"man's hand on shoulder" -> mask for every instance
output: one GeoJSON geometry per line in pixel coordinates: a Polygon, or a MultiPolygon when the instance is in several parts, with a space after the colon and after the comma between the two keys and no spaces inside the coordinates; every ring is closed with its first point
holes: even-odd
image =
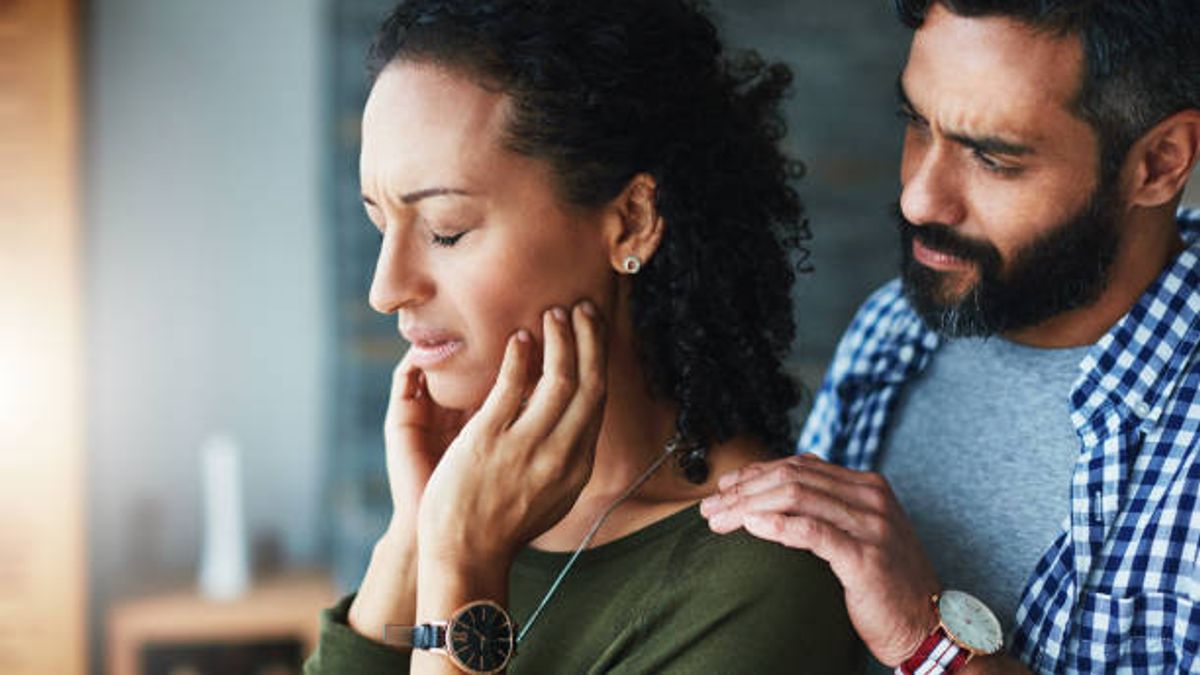
{"type": "Polygon", "coordinates": [[[809,551],[827,561],[845,589],[845,600],[852,623],[869,650],[884,664],[895,666],[915,652],[920,643],[938,626],[931,598],[941,587],[908,519],[885,479],[877,473],[859,472],[829,464],[810,454],[750,465],[720,478],[717,494],[703,501],[701,509],[714,532],[725,533],[744,528],[755,536],[809,551]]]}

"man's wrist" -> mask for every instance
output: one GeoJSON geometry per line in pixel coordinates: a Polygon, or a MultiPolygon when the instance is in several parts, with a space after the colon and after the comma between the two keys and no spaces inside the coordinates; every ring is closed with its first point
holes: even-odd
{"type": "Polygon", "coordinates": [[[915,655],[928,638],[939,628],[940,624],[938,616],[933,604],[927,600],[921,603],[921,609],[919,613],[914,614],[910,625],[908,637],[901,643],[903,647],[897,650],[900,655],[899,659],[890,665],[897,667],[915,655]]]}
{"type": "Polygon", "coordinates": [[[930,596],[928,607],[936,623],[926,634],[916,649],[901,661],[895,672],[909,675],[928,671],[961,673],[974,660],[1001,653],[1003,646],[1002,626],[992,611],[982,601],[967,593],[956,590],[946,590],[930,596]]]}

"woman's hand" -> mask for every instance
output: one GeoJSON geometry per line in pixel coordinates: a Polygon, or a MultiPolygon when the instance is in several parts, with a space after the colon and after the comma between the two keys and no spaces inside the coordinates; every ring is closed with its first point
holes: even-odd
{"type": "Polygon", "coordinates": [[[384,625],[410,625],[414,623],[416,607],[417,559],[416,539],[418,506],[426,484],[449,444],[461,428],[463,413],[442,408],[430,398],[423,373],[411,364],[407,353],[393,371],[392,384],[384,426],[386,464],[394,514],[387,529],[375,545],[370,563],[348,615],[349,624],[358,632],[372,639],[383,640],[384,625]]]}
{"type": "Polygon", "coordinates": [[[415,538],[419,504],[426,485],[447,448],[462,428],[465,413],[444,408],[436,404],[429,394],[424,374],[409,361],[410,350],[393,371],[392,388],[384,424],[384,433],[388,479],[393,505],[393,513],[387,536],[399,538],[415,538]]]}
{"type": "Polygon", "coordinates": [[[602,322],[592,303],[584,301],[569,312],[558,307],[544,313],[542,373],[526,403],[533,340],[524,330],[510,338],[496,383],[481,408],[469,420],[445,452],[429,480],[421,501],[418,533],[420,557],[441,565],[501,569],[504,580],[512,558],[521,547],[559,521],[571,508],[590,476],[602,415],[606,383],[606,346],[602,322]]]}
{"type": "MultiPolygon", "coordinates": [[[[565,516],[590,477],[603,412],[607,370],[604,331],[594,306],[586,301],[569,312],[555,308],[543,316],[544,353],[541,376],[527,402],[525,398],[533,339],[524,330],[510,338],[496,384],[484,403],[449,446],[428,482],[420,505],[417,621],[442,620],[467,602],[486,599],[506,605],[508,572],[517,550],[565,516]]],[[[418,651],[413,654],[411,672],[424,675],[456,672],[445,658],[418,651]]]]}

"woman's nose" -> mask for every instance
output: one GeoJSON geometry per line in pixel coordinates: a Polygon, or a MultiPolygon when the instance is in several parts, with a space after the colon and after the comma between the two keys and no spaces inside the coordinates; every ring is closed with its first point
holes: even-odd
{"type": "Polygon", "coordinates": [[[369,304],[374,310],[383,314],[391,314],[402,308],[420,305],[433,295],[433,283],[424,270],[424,261],[411,244],[410,237],[404,236],[393,228],[388,228],[382,241],[369,294],[369,304]]]}

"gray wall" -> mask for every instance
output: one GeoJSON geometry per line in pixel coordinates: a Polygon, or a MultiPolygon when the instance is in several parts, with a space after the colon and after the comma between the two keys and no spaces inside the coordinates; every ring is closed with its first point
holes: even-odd
{"type": "Polygon", "coordinates": [[[322,136],[321,59],[321,0],[204,0],[96,0],[90,4],[86,38],[87,159],[86,270],[89,437],[89,514],[93,617],[100,617],[108,600],[193,575],[200,537],[197,448],[215,430],[233,434],[243,444],[246,506],[250,535],[274,534],[289,561],[304,564],[317,556],[319,474],[324,433],[323,366],[331,317],[326,305],[320,205],[322,136]]]}
{"type": "Polygon", "coordinates": [[[902,127],[896,119],[894,83],[906,56],[909,33],[896,21],[886,0],[855,0],[851,2],[798,2],[786,0],[726,0],[715,2],[731,45],[752,46],[766,57],[790,63],[795,73],[794,97],[788,102],[789,150],[806,164],[809,171],[799,187],[810,216],[814,273],[801,278],[797,288],[798,342],[792,367],[810,389],[815,389],[837,340],[860,302],[876,287],[895,274],[897,257],[891,206],[898,198],[898,166],[902,127]]]}

